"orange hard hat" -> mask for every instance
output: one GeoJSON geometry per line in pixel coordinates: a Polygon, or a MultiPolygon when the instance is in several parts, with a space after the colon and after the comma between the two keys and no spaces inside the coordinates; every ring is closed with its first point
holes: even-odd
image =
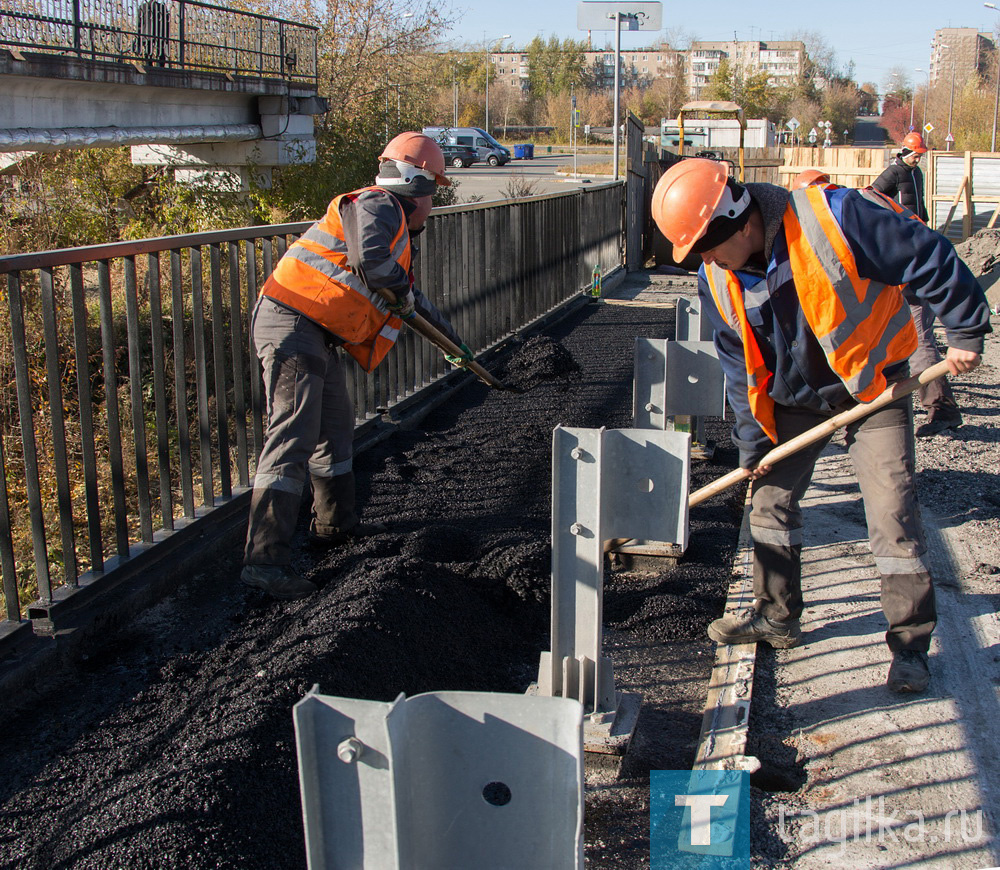
{"type": "Polygon", "coordinates": [[[396,136],[388,143],[380,156],[380,160],[392,160],[407,164],[420,170],[439,185],[450,186],[450,181],[445,174],[445,162],[443,153],[437,142],[422,133],[412,132],[405,132],[396,136]]]}
{"type": "Polygon", "coordinates": [[[653,218],[658,228],[673,245],[673,259],[680,264],[705,235],[714,219],[722,218],[720,242],[727,237],[726,225],[743,217],[740,227],[745,222],[750,202],[749,195],[743,187],[734,183],[730,187],[728,174],[722,163],[704,158],[691,158],[676,163],[662,176],[653,191],[651,209],[653,218]]]}
{"type": "Polygon", "coordinates": [[[902,147],[919,154],[927,153],[927,149],[920,134],[914,130],[905,135],[901,143],[902,147]]]}
{"type": "Polygon", "coordinates": [[[791,190],[799,190],[817,184],[831,184],[830,176],[826,173],[816,169],[807,169],[798,174],[793,180],[791,186],[791,190]]]}

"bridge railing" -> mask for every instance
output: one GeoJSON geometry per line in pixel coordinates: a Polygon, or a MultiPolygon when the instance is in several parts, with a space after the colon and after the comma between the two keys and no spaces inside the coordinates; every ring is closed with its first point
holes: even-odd
{"type": "MultiPolygon", "coordinates": [[[[218,513],[233,515],[244,504],[262,442],[264,409],[258,364],[251,348],[249,321],[260,286],[288,245],[310,224],[265,226],[38,253],[0,257],[0,381],[0,562],[5,620],[0,620],[0,649],[26,635],[58,632],[60,616],[142,571],[142,561],[183,546],[184,535],[198,536],[218,513]]],[[[416,265],[417,286],[445,313],[476,354],[497,346],[523,327],[580,293],[597,263],[605,273],[621,265],[622,185],[611,184],[571,193],[437,209],[430,217],[416,265]]],[[[355,368],[351,387],[359,426],[373,427],[450,372],[440,352],[405,330],[390,355],[372,375],[355,368]]]]}
{"type": "Polygon", "coordinates": [[[247,76],[297,80],[315,84],[317,79],[317,28],[279,18],[187,0],[43,0],[23,0],[13,8],[0,8],[0,47],[64,55],[69,54],[94,60],[124,62],[132,61],[173,69],[206,71],[247,76]]]}

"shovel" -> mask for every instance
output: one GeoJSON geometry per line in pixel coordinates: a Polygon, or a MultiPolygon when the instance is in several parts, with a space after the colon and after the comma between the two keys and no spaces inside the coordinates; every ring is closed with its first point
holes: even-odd
{"type": "MultiPolygon", "coordinates": [[[[406,325],[446,353],[452,356],[463,357],[463,350],[425,318],[415,311],[411,317],[402,319],[406,325]]],[[[470,360],[463,366],[471,371],[483,382],[495,389],[513,392],[522,392],[519,388],[504,383],[495,377],[488,371],[474,360],[470,360]]],[[[397,298],[392,291],[384,288],[370,288],[375,290],[388,304],[394,306],[398,304],[397,298]]]]}
{"type": "MultiPolygon", "coordinates": [[[[947,361],[940,361],[918,375],[893,384],[871,402],[862,404],[834,416],[771,450],[759,461],[758,466],[769,466],[832,434],[839,429],[864,417],[948,373],[947,361]]],[[[688,501],[689,509],[747,478],[753,473],[749,469],[737,468],[691,494],[688,501]]]]}

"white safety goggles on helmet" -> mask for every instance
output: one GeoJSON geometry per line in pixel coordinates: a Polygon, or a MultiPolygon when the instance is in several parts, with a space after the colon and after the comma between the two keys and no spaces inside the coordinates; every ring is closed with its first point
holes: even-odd
{"type": "Polygon", "coordinates": [[[383,158],[380,162],[378,175],[375,180],[376,185],[404,196],[418,197],[422,196],[433,195],[437,186],[437,177],[432,171],[420,168],[396,159],[388,158],[383,158]]]}
{"type": "Polygon", "coordinates": [[[725,241],[741,229],[746,223],[750,215],[751,198],[748,189],[732,179],[728,179],[722,193],[721,199],[715,208],[704,233],[691,247],[693,253],[702,253],[711,249],[725,241]]]}

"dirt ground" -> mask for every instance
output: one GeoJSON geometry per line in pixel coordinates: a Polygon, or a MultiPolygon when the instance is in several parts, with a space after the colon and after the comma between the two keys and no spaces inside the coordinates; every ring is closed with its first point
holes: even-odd
{"type": "MultiPolygon", "coordinates": [[[[186,868],[304,868],[305,862],[291,707],[316,683],[324,694],[379,700],[448,688],[522,693],[536,677],[539,653],[548,648],[551,431],[556,425],[621,428],[631,426],[632,349],[635,336],[672,337],[672,310],[588,304],[499,363],[496,373],[527,389],[518,396],[471,383],[411,431],[403,431],[355,458],[366,517],[389,522],[391,531],[346,550],[318,553],[302,548],[297,566],[322,589],[303,601],[278,603],[238,584],[239,551],[225,552],[151,611],[127,625],[0,729],[0,868],[64,868],[186,868]]],[[[658,575],[618,574],[609,577],[604,611],[619,688],[638,689],[645,697],[636,739],[622,778],[589,784],[586,848],[590,868],[638,868],[648,863],[648,769],[691,766],[713,649],[703,629],[722,610],[743,496],[736,490],[697,509],[692,516],[691,547],[678,569],[658,575]]],[[[736,456],[728,441],[728,424],[719,422],[709,434],[722,445],[713,461],[696,466],[692,486],[702,485],[733,467],[736,456]]]]}

